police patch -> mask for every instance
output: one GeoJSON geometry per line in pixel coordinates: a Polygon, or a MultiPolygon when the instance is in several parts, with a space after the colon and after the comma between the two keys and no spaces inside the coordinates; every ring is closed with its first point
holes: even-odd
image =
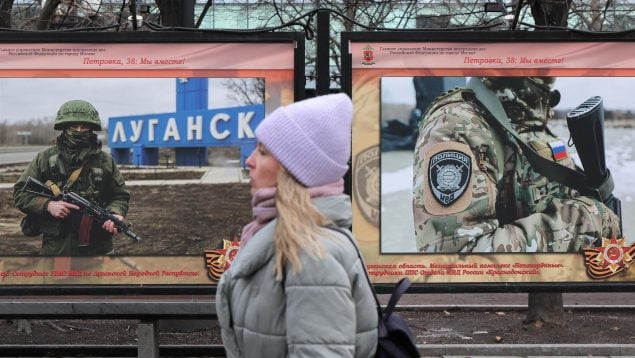
{"type": "Polygon", "coordinates": [[[446,207],[450,206],[457,201],[466,190],[470,179],[472,168],[471,158],[466,154],[457,150],[445,150],[435,154],[430,157],[428,168],[428,182],[430,190],[437,202],[446,207]]]}

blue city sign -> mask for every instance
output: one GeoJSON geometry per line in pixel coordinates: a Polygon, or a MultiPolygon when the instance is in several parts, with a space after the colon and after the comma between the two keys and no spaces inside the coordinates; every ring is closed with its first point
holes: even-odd
{"type": "Polygon", "coordinates": [[[171,113],[135,115],[109,118],[108,127],[108,143],[111,148],[129,148],[133,146],[142,146],[146,148],[170,147],[238,146],[255,143],[255,129],[264,117],[265,110],[263,104],[236,107],[212,109],[202,109],[183,111],[171,113]]]}

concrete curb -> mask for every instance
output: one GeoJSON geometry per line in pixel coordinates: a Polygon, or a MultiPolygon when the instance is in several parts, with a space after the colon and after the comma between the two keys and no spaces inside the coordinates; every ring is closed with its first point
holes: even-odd
{"type": "Polygon", "coordinates": [[[524,356],[602,356],[607,357],[626,356],[631,357],[635,356],[635,345],[631,344],[443,344],[441,345],[433,344],[427,345],[416,345],[422,356],[476,356],[480,355],[487,356],[511,357],[524,356]]]}
{"type": "MultiPolygon", "coordinates": [[[[523,311],[527,310],[527,305],[476,305],[468,304],[446,305],[439,305],[431,304],[429,305],[398,305],[395,307],[395,311],[442,311],[446,310],[451,311],[504,311],[523,311]]],[[[616,311],[635,310],[635,305],[595,305],[590,304],[586,305],[564,305],[563,307],[565,311],[616,311]]]]}

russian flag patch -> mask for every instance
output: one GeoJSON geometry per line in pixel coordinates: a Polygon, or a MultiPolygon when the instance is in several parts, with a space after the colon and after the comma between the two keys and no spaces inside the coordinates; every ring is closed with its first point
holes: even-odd
{"type": "Polygon", "coordinates": [[[560,140],[556,140],[548,143],[551,148],[554,160],[556,161],[560,161],[569,157],[568,156],[565,146],[564,142],[560,140]]]}

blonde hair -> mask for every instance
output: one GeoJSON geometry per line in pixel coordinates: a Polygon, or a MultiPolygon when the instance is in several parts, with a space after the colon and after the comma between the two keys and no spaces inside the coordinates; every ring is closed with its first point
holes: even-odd
{"type": "Polygon", "coordinates": [[[300,272],[302,268],[299,254],[301,250],[305,250],[311,257],[322,258],[324,254],[324,248],[319,240],[325,231],[324,227],[331,222],[312,204],[308,190],[291,175],[285,168],[281,167],[277,177],[276,207],[278,212],[277,222],[274,233],[275,269],[276,280],[282,281],[287,260],[295,273],[300,272]]]}

